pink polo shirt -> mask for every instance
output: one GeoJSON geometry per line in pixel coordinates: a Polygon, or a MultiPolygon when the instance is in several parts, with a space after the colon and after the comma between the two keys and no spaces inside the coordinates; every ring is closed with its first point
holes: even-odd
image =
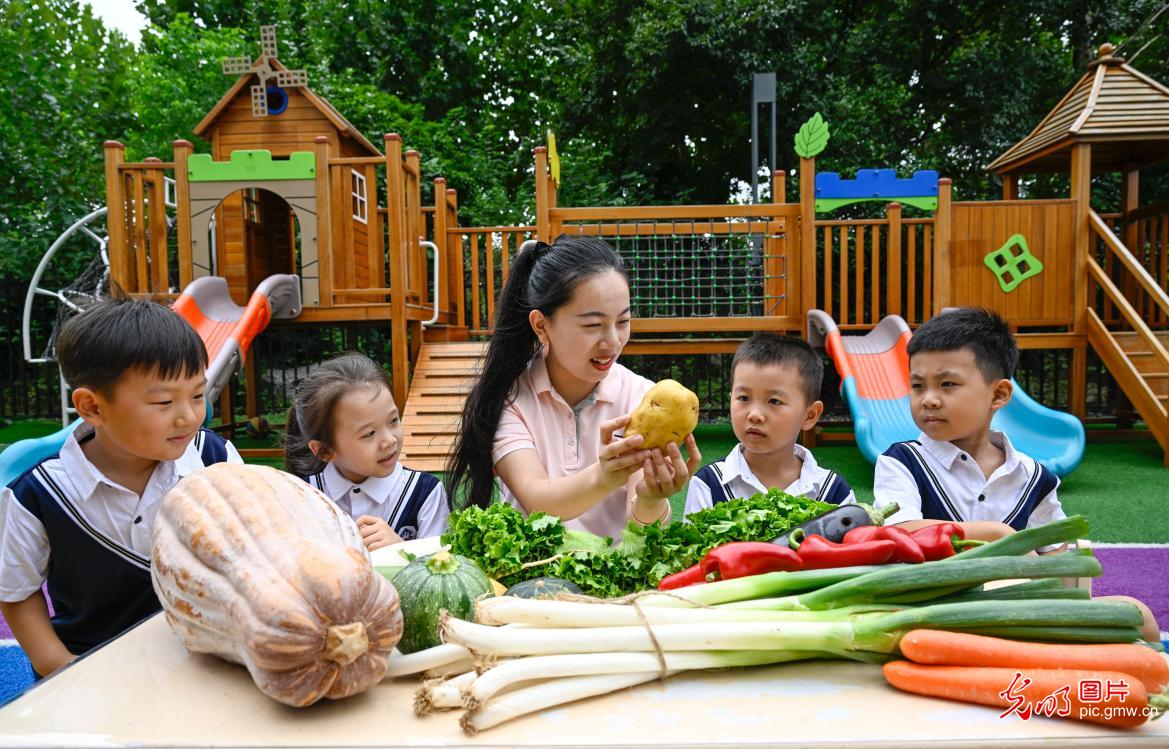
{"type": "MultiPolygon", "coordinates": [[[[503,410],[493,446],[493,465],[511,452],[522,449],[533,449],[551,479],[572,475],[596,462],[601,448],[601,423],[631,413],[653,383],[615,362],[591,395],[578,405],[579,417],[551,384],[544,357],[539,355],[518,379],[512,391],[514,398],[503,410]]],[[[566,527],[618,538],[627,523],[627,491],[623,487],[616,490],[578,518],[565,522],[566,527]]],[[[522,510],[518,501],[504,483],[499,481],[501,498],[522,510]]]]}

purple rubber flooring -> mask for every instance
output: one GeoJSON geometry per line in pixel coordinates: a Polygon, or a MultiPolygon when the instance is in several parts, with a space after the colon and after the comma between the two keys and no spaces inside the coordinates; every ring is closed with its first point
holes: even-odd
{"type": "Polygon", "coordinates": [[[1169,629],[1169,545],[1159,546],[1094,546],[1093,550],[1103,567],[1103,576],[1092,581],[1092,595],[1128,595],[1144,602],[1153,612],[1163,634],[1169,629]]]}

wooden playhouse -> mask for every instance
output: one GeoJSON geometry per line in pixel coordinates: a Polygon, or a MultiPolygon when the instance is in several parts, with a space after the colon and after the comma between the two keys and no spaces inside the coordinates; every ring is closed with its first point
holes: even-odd
{"type": "MultiPolygon", "coordinates": [[[[405,406],[406,456],[414,468],[442,470],[466,390],[474,374],[511,259],[525,240],[569,233],[597,235],[611,242],[629,266],[635,314],[628,354],[727,354],[752,330],[805,331],[807,310],[824,309],[846,330],[866,330],[893,313],[915,326],[949,305],[982,305],[999,311],[1017,327],[1021,348],[1060,351],[1066,358],[1066,410],[1084,418],[1090,353],[1098,356],[1169,457],[1169,204],[1140,205],[1139,170],[1169,158],[1169,89],[1127,65],[1106,46],[1093,66],[1034,131],[989,166],[1005,180],[1001,201],[953,201],[951,181],[877,173],[835,178],[816,174],[814,153],[801,154],[799,194],[789,203],[784,172],[773,174],[772,201],[763,204],[632,207],[560,207],[546,148],[535,148],[535,226],[459,227],[456,193],[434,178],[433,205],[422,206],[420,157],[391,133],[382,139],[384,154],[309,86],[293,81],[280,112],[257,117],[252,109],[263,70],[287,73],[272,54],[251,63],[195,130],[210,143],[210,155],[196,156],[189,141],[175,141],[173,160],[125,163],[121,144],[105,143],[112,282],[133,293],[172,295],[196,278],[213,272],[226,278],[237,304],[269,273],[299,273],[305,308],[295,325],[367,321],[391,328],[393,394],[405,406]],[[1123,174],[1122,211],[1102,214],[1091,205],[1091,176],[1107,172],[1123,174]],[[1020,195],[1024,174],[1054,171],[1070,175],[1068,196],[1034,200],[1020,195]],[[885,206],[877,219],[832,218],[836,203],[875,199],[885,206]],[[174,176],[176,209],[172,230],[163,210],[166,177],[174,176]],[[1034,264],[1019,264],[1018,236],[1034,264]],[[903,205],[926,206],[911,215],[903,205]]],[[[249,386],[248,414],[258,408],[249,386]]]]}

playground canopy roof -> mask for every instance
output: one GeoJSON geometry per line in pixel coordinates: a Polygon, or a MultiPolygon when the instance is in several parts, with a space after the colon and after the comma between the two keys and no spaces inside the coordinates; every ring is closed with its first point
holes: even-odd
{"type": "Polygon", "coordinates": [[[1030,134],[1010,148],[986,168],[998,175],[1016,172],[1065,172],[1070,170],[1071,147],[1078,143],[1090,143],[1092,147],[1092,168],[1094,172],[1126,171],[1169,159],[1169,88],[1146,76],[1112,55],[1112,45],[1102,45],[1100,55],[1087,72],[1030,134]]]}
{"type": "MultiPolygon", "coordinates": [[[[369,151],[369,155],[380,157],[384,155],[354,126],[324,98],[316,94],[306,85],[298,89],[330,122],[340,133],[352,139],[363,148],[369,151]]],[[[254,79],[254,73],[249,72],[242,75],[231,88],[207,114],[194,130],[196,136],[205,137],[217,119],[254,79]]],[[[268,59],[273,70],[281,71],[286,69],[277,59],[268,59]]]]}

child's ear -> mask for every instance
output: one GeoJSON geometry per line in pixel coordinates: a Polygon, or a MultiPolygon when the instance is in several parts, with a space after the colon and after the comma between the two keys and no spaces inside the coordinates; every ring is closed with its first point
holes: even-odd
{"type": "Polygon", "coordinates": [[[992,410],[996,410],[1005,406],[1011,399],[1013,392],[1013,385],[1011,380],[1006,377],[995,382],[993,386],[991,406],[992,410]]]}
{"type": "Polygon", "coordinates": [[[822,414],[824,406],[822,401],[817,400],[808,405],[805,415],[805,419],[801,428],[804,432],[814,427],[822,414]]]}
{"type": "Polygon", "coordinates": [[[71,401],[79,417],[95,427],[101,426],[106,402],[95,390],[85,387],[80,387],[71,392],[71,401]]]}
{"type": "Polygon", "coordinates": [[[308,445],[314,456],[318,459],[324,462],[330,462],[334,459],[332,453],[320,440],[310,440],[308,445]]]}

